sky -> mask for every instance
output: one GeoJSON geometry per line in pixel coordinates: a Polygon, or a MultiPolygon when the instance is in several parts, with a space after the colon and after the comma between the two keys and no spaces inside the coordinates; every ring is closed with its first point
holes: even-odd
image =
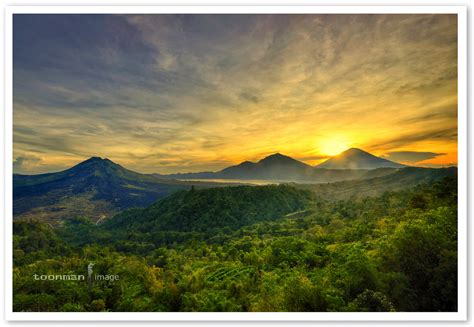
{"type": "Polygon", "coordinates": [[[130,169],[146,173],[162,173],[215,171],[246,160],[255,161],[278,151],[313,166],[351,147],[358,147],[375,155],[410,165],[436,167],[457,165],[457,15],[130,15],[36,15],[15,14],[13,24],[13,166],[16,173],[32,174],[63,170],[92,156],[108,158],[130,169]]]}

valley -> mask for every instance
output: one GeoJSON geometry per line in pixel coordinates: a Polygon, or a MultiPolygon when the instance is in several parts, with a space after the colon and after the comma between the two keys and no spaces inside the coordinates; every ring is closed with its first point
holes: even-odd
{"type": "Polygon", "coordinates": [[[86,218],[72,218],[57,227],[35,220],[14,221],[14,311],[76,311],[150,312],[191,311],[257,311],[332,312],[457,311],[457,185],[455,177],[448,177],[436,182],[423,184],[397,192],[389,191],[380,195],[350,200],[327,200],[308,190],[300,190],[288,185],[246,186],[182,190],[143,209],[128,209],[98,225],[86,218]],[[87,282],[33,281],[31,275],[66,274],[83,274],[91,261],[97,274],[120,276],[117,281],[96,281],[88,288],[87,282]]]}
{"type": "MultiPolygon", "coordinates": [[[[51,174],[14,176],[14,311],[82,312],[113,311],[167,312],[174,311],[296,311],[338,311],[342,312],[379,311],[457,311],[457,168],[381,167],[358,169],[312,167],[277,153],[254,164],[245,163],[193,180],[184,180],[198,175],[181,174],[168,176],[136,173],[106,159],[93,157],[67,170],[51,174]],[[64,275],[83,275],[91,262],[99,276],[118,276],[112,280],[66,281],[32,280],[31,276],[64,275]]],[[[337,161],[353,165],[356,159],[342,160],[337,161]]],[[[360,165],[368,163],[363,158],[360,165]]]]}

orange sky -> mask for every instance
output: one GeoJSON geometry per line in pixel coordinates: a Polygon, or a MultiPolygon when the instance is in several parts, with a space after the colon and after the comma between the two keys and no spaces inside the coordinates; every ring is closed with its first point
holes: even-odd
{"type": "Polygon", "coordinates": [[[247,160],[254,161],[272,153],[280,152],[310,164],[316,164],[350,147],[358,147],[379,156],[411,165],[441,166],[457,164],[457,23],[454,15],[159,15],[80,17],[23,15],[14,19],[14,171],[24,173],[38,173],[63,169],[91,156],[106,157],[136,171],[165,173],[216,170],[247,160]]]}

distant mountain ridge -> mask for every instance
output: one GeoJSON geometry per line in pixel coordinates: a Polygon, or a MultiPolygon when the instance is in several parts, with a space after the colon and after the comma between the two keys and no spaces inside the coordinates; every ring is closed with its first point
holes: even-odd
{"type": "Polygon", "coordinates": [[[155,174],[155,176],[162,178],[181,179],[218,179],[263,180],[288,181],[310,183],[333,182],[354,179],[375,177],[394,172],[386,169],[393,169],[406,167],[407,166],[377,157],[367,152],[356,148],[352,148],[341,153],[316,166],[311,166],[288,156],[278,153],[273,154],[264,158],[257,162],[245,161],[237,165],[228,167],[217,172],[182,173],[166,175],[155,174]]]}
{"type": "MultiPolygon", "coordinates": [[[[372,185],[377,179],[377,185],[396,185],[402,187],[423,181],[437,180],[445,172],[439,169],[407,167],[378,158],[367,153],[360,154],[358,149],[355,158],[370,158],[369,163],[376,162],[383,165],[393,164],[398,168],[386,167],[371,169],[345,169],[341,168],[331,169],[311,166],[279,153],[268,156],[257,162],[244,161],[240,164],[226,168],[218,172],[164,175],[152,174],[142,174],[125,168],[106,158],[92,157],[68,169],[59,172],[35,175],[13,174],[13,213],[15,219],[35,219],[49,222],[53,224],[61,224],[63,220],[76,217],[89,217],[92,221],[99,222],[129,208],[144,207],[179,190],[195,188],[212,188],[226,186],[234,186],[244,183],[251,184],[253,179],[276,181],[283,183],[314,184],[323,184],[355,181],[346,185],[351,189],[364,188],[365,180],[372,180],[372,185]],[[211,179],[224,179],[230,182],[221,183],[215,182],[211,179]],[[395,184],[402,177],[407,182],[395,184]]],[[[347,154],[335,159],[337,164],[354,162],[354,155],[347,154]]],[[[332,190],[329,184],[327,188],[313,188],[320,190],[332,190]]],[[[360,166],[368,164],[362,160],[360,166]]],[[[350,190],[344,190],[345,194],[350,190]]]]}

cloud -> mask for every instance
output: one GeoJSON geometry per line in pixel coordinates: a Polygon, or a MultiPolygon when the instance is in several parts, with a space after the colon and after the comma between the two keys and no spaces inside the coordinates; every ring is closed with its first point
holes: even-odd
{"type": "Polygon", "coordinates": [[[17,157],[13,162],[13,170],[15,173],[26,172],[30,171],[31,170],[31,166],[34,166],[41,162],[41,159],[36,157],[17,157]]]}
{"type": "Polygon", "coordinates": [[[457,113],[457,101],[453,101],[450,99],[449,103],[445,104],[435,105],[434,107],[429,105],[422,109],[417,112],[414,112],[414,116],[407,118],[402,119],[400,123],[407,124],[425,123],[427,122],[440,121],[444,122],[449,121],[451,122],[456,120],[458,116],[457,113]]]}
{"type": "Polygon", "coordinates": [[[247,101],[254,103],[259,103],[261,100],[260,96],[257,94],[259,93],[254,90],[250,89],[244,89],[246,90],[242,90],[239,95],[240,97],[241,98],[247,101]]]}
{"type": "Polygon", "coordinates": [[[445,128],[425,131],[421,133],[405,134],[391,138],[386,140],[381,143],[378,143],[369,147],[371,149],[392,149],[412,145],[418,142],[429,140],[429,141],[456,142],[457,140],[457,128],[445,128]]]}
{"type": "Polygon", "coordinates": [[[426,160],[435,158],[439,156],[445,155],[445,153],[422,152],[408,151],[395,151],[393,152],[389,152],[383,157],[390,160],[411,163],[415,163],[420,162],[426,160]]]}
{"type": "Polygon", "coordinates": [[[18,156],[14,155],[15,158],[13,162],[13,173],[18,174],[36,174],[46,172],[55,172],[63,170],[72,166],[79,162],[74,158],[69,158],[62,156],[57,157],[51,156],[48,152],[46,157],[40,157],[36,155],[39,152],[34,150],[30,151],[22,152],[25,154],[18,156]]]}
{"type": "Polygon", "coordinates": [[[213,170],[246,160],[261,159],[265,154],[279,152],[306,160],[319,160],[320,137],[343,134],[353,144],[382,153],[402,151],[445,153],[452,161],[457,150],[457,84],[457,27],[455,15],[14,15],[14,150],[17,158],[41,154],[42,164],[31,168],[40,173],[52,166],[62,167],[94,155],[114,159],[130,168],[146,172],[175,172],[192,169],[213,170]]]}

